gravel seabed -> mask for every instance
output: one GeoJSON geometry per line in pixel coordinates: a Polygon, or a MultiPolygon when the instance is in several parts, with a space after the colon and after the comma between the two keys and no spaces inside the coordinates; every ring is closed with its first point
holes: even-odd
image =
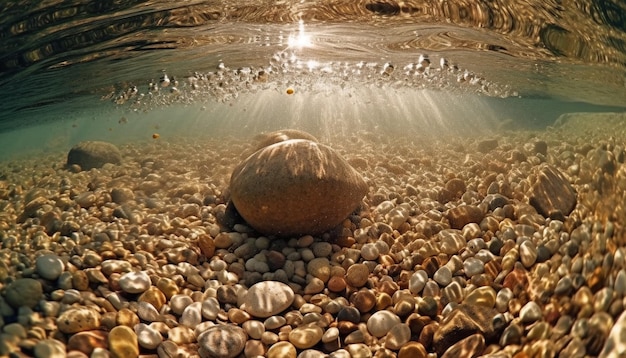
{"type": "Polygon", "coordinates": [[[271,238],[259,234],[231,215],[226,205],[230,172],[253,145],[248,137],[198,141],[169,141],[163,136],[151,143],[120,145],[124,163],[75,173],[64,168],[65,152],[0,164],[0,356],[21,357],[240,357],[557,357],[618,356],[625,353],[619,341],[611,341],[626,324],[622,314],[626,300],[625,194],[626,190],[626,117],[619,115],[604,117],[572,116],[541,132],[517,130],[481,138],[412,139],[383,137],[373,132],[360,132],[347,137],[321,139],[342,154],[363,175],[370,188],[360,208],[335,230],[319,236],[271,238]],[[545,218],[528,201],[537,168],[546,163],[561,172],[577,193],[576,206],[568,216],[545,218]]]}

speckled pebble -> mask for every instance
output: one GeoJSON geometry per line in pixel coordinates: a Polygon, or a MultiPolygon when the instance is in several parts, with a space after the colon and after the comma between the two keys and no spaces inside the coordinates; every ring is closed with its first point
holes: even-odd
{"type": "Polygon", "coordinates": [[[293,303],[295,296],[292,288],[283,283],[275,281],[265,281],[256,284],[249,288],[243,300],[243,309],[253,316],[263,318],[278,314],[288,308],[293,303]]]}
{"type": "Polygon", "coordinates": [[[216,357],[233,358],[238,356],[244,349],[247,336],[244,330],[237,326],[231,325],[219,324],[210,328],[198,336],[198,342],[201,348],[200,355],[203,357],[216,357]]]}
{"type": "Polygon", "coordinates": [[[57,324],[60,332],[69,334],[96,329],[100,326],[100,314],[96,311],[90,308],[84,307],[72,307],[62,313],[57,319],[57,324]]]}

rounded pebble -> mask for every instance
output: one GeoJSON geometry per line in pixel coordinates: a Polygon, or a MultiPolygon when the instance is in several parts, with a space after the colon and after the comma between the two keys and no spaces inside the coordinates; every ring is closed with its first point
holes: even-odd
{"type": "Polygon", "coordinates": [[[295,295],[291,287],[283,283],[275,281],[264,281],[256,284],[249,288],[243,300],[244,310],[253,316],[263,318],[278,314],[288,308],[294,302],[295,295]]]}
{"type": "Polygon", "coordinates": [[[151,285],[151,281],[149,276],[146,272],[140,271],[138,272],[129,272],[124,274],[120,277],[119,282],[120,287],[124,292],[132,294],[137,294],[142,293],[147,290],[151,285]]]}
{"type": "Polygon", "coordinates": [[[64,270],[65,266],[63,262],[57,255],[51,254],[47,254],[38,256],[35,262],[35,266],[37,271],[37,274],[41,277],[48,280],[56,280],[61,274],[64,270]]]}
{"type": "Polygon", "coordinates": [[[203,332],[198,337],[198,342],[201,348],[207,352],[209,357],[218,357],[233,358],[238,356],[243,351],[247,340],[247,336],[244,330],[237,326],[220,324],[214,326],[203,332]]]}
{"type": "Polygon", "coordinates": [[[368,330],[373,336],[378,337],[382,337],[388,333],[394,325],[401,323],[400,317],[389,311],[378,311],[370,316],[367,322],[367,326],[368,330]]]}

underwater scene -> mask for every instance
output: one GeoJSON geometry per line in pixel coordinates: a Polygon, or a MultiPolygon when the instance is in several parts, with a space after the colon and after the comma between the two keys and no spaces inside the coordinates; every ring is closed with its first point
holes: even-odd
{"type": "Polygon", "coordinates": [[[149,0],[2,0],[0,10],[0,357],[142,358],[208,357],[337,358],[519,358],[626,357],[626,30],[626,2],[619,0],[406,0],[193,0],[179,1],[149,0]]]}

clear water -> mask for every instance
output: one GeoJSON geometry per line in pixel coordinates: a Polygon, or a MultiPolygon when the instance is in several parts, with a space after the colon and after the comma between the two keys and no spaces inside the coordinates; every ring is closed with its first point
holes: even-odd
{"type": "Polygon", "coordinates": [[[0,144],[3,155],[70,145],[81,139],[97,138],[116,141],[143,139],[159,128],[159,132],[186,135],[201,132],[219,135],[239,135],[291,126],[322,132],[356,131],[358,127],[394,133],[409,130],[426,135],[496,128],[502,120],[539,129],[554,121],[560,113],[586,111],[623,111],[626,101],[626,62],[625,5],[620,1],[540,1],[504,2],[424,1],[335,1],[312,2],[298,1],[190,1],[174,4],[166,1],[56,2],[2,2],[0,21],[0,131],[4,133],[0,144]],[[166,75],[171,82],[167,87],[160,80],[166,75]]]}

